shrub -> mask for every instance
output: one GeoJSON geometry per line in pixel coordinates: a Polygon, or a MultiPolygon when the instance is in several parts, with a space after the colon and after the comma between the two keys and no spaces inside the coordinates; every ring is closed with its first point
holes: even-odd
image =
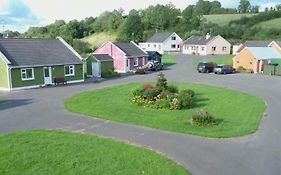
{"type": "Polygon", "coordinates": [[[247,71],[244,67],[240,66],[237,68],[237,72],[242,73],[243,73],[247,71]]]}
{"type": "Polygon", "coordinates": [[[145,99],[153,101],[151,100],[153,100],[160,94],[159,91],[160,90],[155,89],[151,89],[149,90],[145,90],[143,96],[145,99]]]}
{"type": "Polygon", "coordinates": [[[182,109],[182,107],[180,101],[176,98],[174,98],[170,103],[170,109],[173,110],[178,110],[182,109]]]}
{"type": "Polygon", "coordinates": [[[178,100],[180,101],[182,108],[186,108],[189,109],[195,107],[195,99],[193,98],[194,94],[195,93],[191,90],[182,90],[178,95],[178,100]]]}
{"type": "Polygon", "coordinates": [[[167,85],[167,91],[169,91],[171,93],[178,93],[178,88],[177,87],[173,85],[169,85],[168,87],[167,85]]]}
{"type": "Polygon", "coordinates": [[[167,79],[166,79],[164,74],[162,73],[161,72],[158,76],[156,84],[156,88],[160,90],[160,91],[167,90],[167,79]]]}
{"type": "Polygon", "coordinates": [[[192,116],[192,124],[199,126],[203,126],[211,124],[215,124],[215,118],[214,120],[213,116],[203,109],[200,110],[195,114],[192,116]]]}
{"type": "Polygon", "coordinates": [[[147,100],[140,96],[134,96],[131,100],[131,102],[138,105],[139,106],[147,106],[148,102],[147,100]]]}
{"type": "Polygon", "coordinates": [[[145,89],[135,89],[132,94],[133,94],[134,98],[136,96],[143,97],[145,89]]]}
{"type": "Polygon", "coordinates": [[[169,100],[165,99],[159,99],[158,101],[157,99],[153,107],[157,109],[168,109],[170,105],[169,102],[169,100]]]}
{"type": "Polygon", "coordinates": [[[160,95],[161,99],[171,99],[168,97],[173,96],[174,99],[175,97],[174,98],[174,94],[173,94],[167,90],[165,90],[161,92],[160,95]]]}
{"type": "Polygon", "coordinates": [[[145,90],[149,90],[154,89],[154,86],[150,84],[145,84],[144,87],[145,90]]]}

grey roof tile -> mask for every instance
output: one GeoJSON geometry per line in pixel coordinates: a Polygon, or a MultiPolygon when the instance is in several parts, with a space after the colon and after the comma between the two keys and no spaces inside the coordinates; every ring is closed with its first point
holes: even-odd
{"type": "Polygon", "coordinates": [[[161,43],[165,41],[169,36],[170,36],[175,32],[160,32],[155,34],[146,42],[153,43],[161,43]]]}
{"type": "Polygon", "coordinates": [[[110,55],[106,54],[92,54],[96,59],[102,62],[105,61],[113,61],[113,59],[110,55]]]}
{"type": "Polygon", "coordinates": [[[0,50],[7,58],[11,62],[12,66],[31,66],[52,65],[76,64],[80,64],[83,62],[77,56],[58,39],[0,39],[0,50]]]}
{"type": "Polygon", "coordinates": [[[242,50],[246,47],[268,47],[268,45],[272,42],[270,41],[247,41],[242,45],[243,46],[239,48],[237,52],[243,51],[242,50]]]}
{"type": "Polygon", "coordinates": [[[124,52],[125,52],[127,56],[143,56],[148,54],[144,52],[144,51],[134,44],[129,42],[128,43],[126,42],[113,42],[113,44],[119,48],[124,52]]]}
{"type": "Polygon", "coordinates": [[[210,41],[216,37],[217,36],[212,36],[207,39],[206,38],[205,36],[191,36],[191,37],[186,40],[185,40],[183,44],[192,45],[205,45],[210,41]]]}

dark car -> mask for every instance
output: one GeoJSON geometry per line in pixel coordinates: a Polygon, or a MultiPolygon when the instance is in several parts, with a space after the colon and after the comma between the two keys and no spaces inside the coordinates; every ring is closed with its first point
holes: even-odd
{"type": "Polygon", "coordinates": [[[216,64],[212,62],[200,62],[197,67],[197,71],[200,73],[206,73],[213,72],[214,68],[215,68],[216,64]]]}
{"type": "Polygon", "coordinates": [[[156,71],[163,70],[163,66],[164,68],[163,64],[158,61],[148,61],[147,66],[148,66],[148,70],[151,71],[156,71]]]}
{"type": "Polygon", "coordinates": [[[221,65],[217,65],[214,69],[214,73],[217,74],[225,74],[234,73],[235,72],[235,68],[234,70],[231,66],[224,64],[219,64],[221,65]]]}

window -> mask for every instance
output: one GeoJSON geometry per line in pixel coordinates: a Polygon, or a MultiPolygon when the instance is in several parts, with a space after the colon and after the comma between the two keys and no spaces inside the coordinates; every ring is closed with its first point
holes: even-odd
{"type": "Polygon", "coordinates": [[[212,48],[212,51],[216,51],[216,47],[214,45],[212,48]]]}
{"type": "Polygon", "coordinates": [[[223,46],[225,47],[222,47],[222,51],[225,52],[227,51],[227,47],[223,46]]]}
{"type": "Polygon", "coordinates": [[[155,43],[154,46],[155,49],[157,47],[155,43]]]}
{"type": "Polygon", "coordinates": [[[138,66],[138,58],[134,58],[134,66],[138,66]]]}
{"type": "Polygon", "coordinates": [[[74,76],[75,74],[74,65],[67,65],[69,66],[65,66],[65,76],[74,76]]]}
{"type": "Polygon", "coordinates": [[[171,48],[175,49],[173,48],[176,48],[176,44],[173,44],[172,43],[171,48]]]}
{"type": "Polygon", "coordinates": [[[205,47],[201,47],[201,51],[204,51],[205,49],[205,47]]]}
{"type": "Polygon", "coordinates": [[[148,44],[148,47],[150,47],[150,44],[148,44]]]}
{"type": "Polygon", "coordinates": [[[21,79],[25,81],[26,80],[34,80],[34,69],[32,68],[24,68],[26,69],[21,69],[21,79]]]}
{"type": "Polygon", "coordinates": [[[177,45],[178,48],[180,48],[180,45],[177,45]]]}
{"type": "Polygon", "coordinates": [[[171,40],[176,40],[176,38],[177,37],[173,36],[172,35],[171,40]]]}

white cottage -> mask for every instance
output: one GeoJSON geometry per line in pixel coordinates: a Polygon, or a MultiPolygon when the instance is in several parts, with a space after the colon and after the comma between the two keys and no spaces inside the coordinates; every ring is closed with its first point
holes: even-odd
{"type": "Polygon", "coordinates": [[[148,51],[156,51],[160,53],[161,54],[168,52],[180,52],[181,47],[180,46],[183,40],[174,32],[159,32],[161,33],[157,33],[150,38],[147,42],[143,43],[139,43],[139,45],[143,50],[148,51]]]}
{"type": "Polygon", "coordinates": [[[229,42],[219,35],[215,36],[210,36],[212,35],[208,34],[205,36],[192,36],[183,42],[182,49],[182,53],[187,54],[206,55],[221,55],[230,54],[231,46],[231,45],[229,42]]]}

